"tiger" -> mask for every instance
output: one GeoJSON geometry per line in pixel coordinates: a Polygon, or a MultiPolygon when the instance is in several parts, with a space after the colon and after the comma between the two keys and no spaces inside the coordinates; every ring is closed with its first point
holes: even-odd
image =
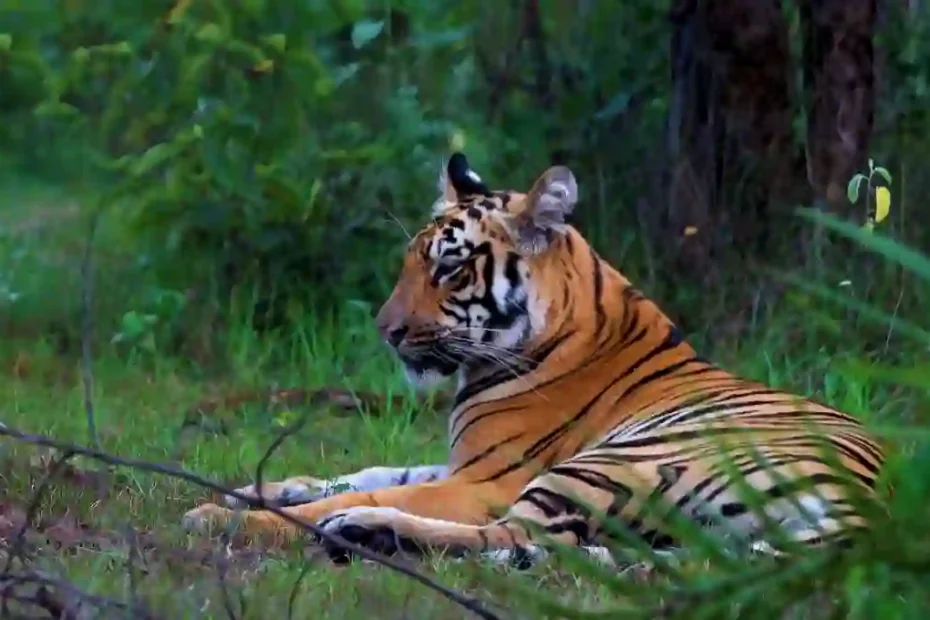
{"type": "MultiPolygon", "coordinates": [[[[241,497],[270,501],[291,517],[386,555],[411,550],[447,549],[484,554],[502,561],[542,557],[555,546],[600,550],[621,531],[657,549],[676,544],[671,521],[653,508],[659,500],[685,521],[744,543],[775,548],[766,535],[774,524],[784,545],[817,546],[849,541],[852,534],[867,531],[869,520],[857,498],[875,499],[885,455],[881,444],[857,418],[814,400],[738,376],[699,356],[669,316],[601,256],[570,221],[580,195],[574,173],[563,165],[547,168],[526,192],[490,189],[459,151],[442,168],[431,220],[408,242],[397,283],[374,319],[378,334],[400,362],[409,381],[420,390],[453,379],[454,391],[448,422],[447,463],[372,467],[326,480],[305,475],[236,490],[241,497]],[[744,490],[754,491],[757,504],[745,501],[744,490]]],[[[226,496],[225,507],[207,502],[182,517],[188,530],[209,531],[235,524],[240,534],[283,543],[305,531],[282,516],[226,496]]],[[[330,557],[345,560],[345,550],[328,543],[330,557]]]]}

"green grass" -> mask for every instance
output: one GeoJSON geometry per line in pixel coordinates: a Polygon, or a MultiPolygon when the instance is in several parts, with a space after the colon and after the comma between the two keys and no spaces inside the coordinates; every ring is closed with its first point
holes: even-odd
{"type": "MultiPolygon", "coordinates": [[[[278,387],[338,387],[388,396],[401,395],[396,405],[346,413],[323,409],[308,412],[308,423],[276,452],[265,472],[266,479],[303,474],[330,476],[380,464],[399,465],[441,462],[445,455],[446,418],[415,397],[376,336],[367,310],[346,304],[339,318],[307,316],[285,335],[258,336],[244,317],[228,326],[215,368],[204,368],[186,358],[110,344],[120,313],[129,310],[150,283],[133,272],[130,249],[120,243],[117,225],[104,225],[99,263],[97,343],[93,365],[96,418],[103,449],[116,455],[179,465],[211,479],[237,486],[249,482],[264,451],[281,430],[282,410],[255,404],[213,412],[207,422],[181,433],[192,407],[203,398],[278,387]]],[[[93,463],[75,458],[73,466],[49,485],[26,537],[29,565],[70,581],[79,588],[124,601],[136,596],[161,618],[229,617],[229,606],[242,618],[329,618],[461,618],[464,612],[436,593],[390,570],[362,562],[335,568],[312,545],[268,552],[186,534],[178,527],[182,513],[201,502],[218,499],[191,484],[125,468],[98,484],[93,463]]],[[[570,612],[607,606],[618,617],[636,616],[631,609],[671,597],[695,603],[684,611],[700,616],[767,617],[766,610],[781,609],[784,618],[822,617],[832,606],[854,610],[853,617],[912,618],[925,599],[916,580],[924,558],[905,560],[896,544],[926,548],[918,515],[927,515],[920,503],[930,495],[907,471],[922,462],[919,449],[898,467],[895,481],[905,488],[883,538],[890,549],[820,573],[823,585],[785,569],[774,578],[734,590],[726,581],[754,569],[742,564],[719,566],[698,556],[676,572],[647,576],[635,570],[610,579],[566,559],[553,560],[522,574],[498,567],[490,574],[477,561],[426,560],[420,568],[446,585],[511,607],[504,617],[563,617],[570,612]],[[538,609],[551,598],[565,606],[538,609]]],[[[58,192],[8,179],[0,203],[3,239],[0,245],[0,273],[21,296],[0,301],[6,320],[0,342],[0,419],[11,427],[80,443],[89,442],[77,346],[61,342],[60,330],[73,340],[78,324],[81,213],[58,192]]],[[[924,394],[911,394],[842,366],[857,355],[854,348],[831,350],[787,334],[796,327],[787,319],[751,342],[718,343],[715,358],[734,370],[774,385],[816,395],[876,425],[926,424],[924,394]]],[[[8,538],[49,468],[45,452],[5,440],[0,445],[0,537],[8,538]]]]}

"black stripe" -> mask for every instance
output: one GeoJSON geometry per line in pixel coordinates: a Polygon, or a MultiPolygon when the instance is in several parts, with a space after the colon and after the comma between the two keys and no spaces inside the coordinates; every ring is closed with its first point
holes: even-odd
{"type": "Polygon", "coordinates": [[[546,518],[553,518],[559,514],[565,512],[568,508],[565,497],[548,489],[541,487],[531,487],[522,493],[518,498],[515,503],[526,502],[538,509],[546,518]]]}
{"type": "Polygon", "coordinates": [[[622,494],[627,494],[632,495],[631,489],[619,481],[603,473],[589,469],[560,465],[552,469],[550,473],[554,475],[565,477],[580,481],[594,488],[605,491],[613,495],[622,494]]]}
{"type": "MultiPolygon", "coordinates": [[[[450,444],[450,448],[454,448],[461,438],[467,429],[482,420],[496,415],[515,411],[528,408],[526,405],[517,405],[489,411],[479,414],[464,424],[462,428],[451,437],[450,444]]],[[[461,416],[457,416],[452,422],[450,426],[453,431],[457,423],[461,416]]]]}
{"type": "Polygon", "coordinates": [[[604,279],[601,262],[593,248],[589,246],[590,256],[593,263],[593,281],[594,290],[593,292],[595,308],[595,331],[599,336],[606,322],[606,315],[602,300],[604,284],[604,279]]]}
{"type": "Polygon", "coordinates": [[[693,357],[689,357],[652,373],[642,378],[634,383],[628,388],[615,401],[613,406],[619,405],[621,401],[645,386],[659,379],[673,374],[690,364],[702,364],[700,367],[690,371],[684,376],[694,376],[715,370],[714,368],[703,365],[703,362],[693,357]]]}
{"type": "Polygon", "coordinates": [[[446,306],[448,305],[444,302],[440,304],[440,310],[444,315],[452,317],[459,321],[464,322],[468,321],[468,316],[464,309],[452,305],[446,306]],[[461,314],[457,313],[461,311],[461,314]]]}
{"type": "MultiPolygon", "coordinates": [[[[827,473],[817,473],[812,475],[777,483],[766,489],[757,489],[770,500],[785,498],[793,496],[798,492],[809,487],[813,488],[822,484],[832,483],[842,485],[846,484],[845,480],[833,474],[827,473]]],[[[752,509],[739,502],[729,502],[722,505],[720,509],[724,516],[738,516],[752,509]]],[[[825,503],[831,503],[828,499],[825,503]]]]}
{"type": "MultiPolygon", "coordinates": [[[[465,386],[457,392],[453,406],[454,409],[474,396],[506,381],[515,379],[534,370],[547,359],[549,355],[575,332],[566,332],[545,343],[529,355],[529,361],[523,361],[512,368],[505,368],[497,371],[465,386]]],[[[537,390],[540,386],[535,386],[529,389],[537,390]]],[[[505,398],[511,398],[515,395],[510,395],[505,398]]]]}
{"type": "Polygon", "coordinates": [[[637,448],[645,448],[664,444],[701,439],[709,440],[711,436],[735,435],[748,432],[744,428],[716,428],[714,429],[705,429],[673,432],[657,434],[645,437],[636,437],[619,441],[611,441],[608,446],[616,449],[637,448]]]}
{"type": "Polygon", "coordinates": [[[487,536],[482,529],[475,529],[476,533],[481,541],[482,546],[482,550],[487,550],[489,547],[489,541],[487,536]]]}
{"type": "Polygon", "coordinates": [[[547,524],[544,529],[549,535],[557,535],[563,533],[568,532],[574,535],[579,546],[588,543],[591,538],[590,525],[587,518],[576,518],[547,524]]]}
{"type": "Polygon", "coordinates": [[[493,444],[481,452],[473,456],[450,473],[450,476],[458,473],[469,467],[478,463],[502,447],[515,441],[522,437],[525,433],[522,431],[512,435],[505,439],[493,444]]]}

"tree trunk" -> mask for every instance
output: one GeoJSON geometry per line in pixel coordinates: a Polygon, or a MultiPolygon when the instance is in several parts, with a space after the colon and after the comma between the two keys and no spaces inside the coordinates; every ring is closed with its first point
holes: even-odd
{"type": "Polygon", "coordinates": [[[804,54],[804,80],[807,93],[808,129],[808,178],[818,197],[825,199],[831,208],[838,209],[846,200],[845,186],[854,173],[867,167],[869,138],[874,120],[874,53],[872,39],[877,11],[877,0],[799,0],[805,37],[804,54]]]}
{"type": "Polygon", "coordinates": [[[671,157],[670,202],[666,234],[679,236],[679,266],[713,278],[715,258],[724,248],[734,249],[745,258],[766,249],[773,204],[790,195],[799,163],[792,138],[792,91],[787,27],[781,13],[781,0],[680,0],[672,12],[672,71],[673,89],[668,139],[671,157]]]}

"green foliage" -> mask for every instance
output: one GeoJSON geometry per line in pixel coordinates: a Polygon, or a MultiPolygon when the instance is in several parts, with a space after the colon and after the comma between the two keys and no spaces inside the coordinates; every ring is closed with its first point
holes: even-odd
{"type": "Polygon", "coordinates": [[[387,52],[365,54],[384,30],[384,21],[356,21],[351,32],[351,53],[340,46],[338,26],[348,18],[313,3],[289,2],[270,9],[260,2],[180,2],[174,9],[162,2],[125,12],[112,3],[73,3],[23,11],[5,18],[45,16],[45,28],[24,19],[8,37],[10,44],[4,53],[5,80],[13,82],[3,107],[26,123],[19,138],[21,144],[47,133],[56,136],[81,162],[68,170],[106,184],[105,205],[119,205],[119,215],[172,284],[190,285],[205,277],[224,276],[223,289],[249,281],[291,283],[325,297],[332,285],[370,283],[370,256],[383,255],[396,245],[387,213],[398,204],[422,205],[438,160],[423,144],[441,145],[451,124],[425,122],[415,87],[400,88],[361,124],[359,111],[370,104],[370,87],[391,77],[392,68],[373,61],[387,52]],[[415,169],[422,181],[411,187],[379,171],[415,169]],[[386,126],[396,130],[379,138],[386,126]]]}
{"type": "Polygon", "coordinates": [[[145,306],[140,310],[129,310],[123,314],[120,324],[120,328],[111,339],[111,343],[123,343],[133,349],[139,349],[151,354],[157,353],[158,341],[165,338],[158,338],[159,332],[164,332],[170,322],[179,319],[188,299],[179,291],[161,289],[156,288],[148,292],[145,306]]]}
{"type": "Polygon", "coordinates": [[[635,16],[643,31],[656,33],[664,18],[661,9],[586,7],[583,21],[598,32],[593,36],[560,8],[544,12],[541,24],[555,36],[538,42],[522,31],[523,13],[509,9],[490,21],[479,3],[451,8],[421,3],[326,3],[285,0],[151,2],[131,8],[111,0],[102,2],[45,2],[6,10],[0,24],[0,100],[4,137],[32,169],[51,171],[68,182],[106,188],[99,205],[124,228],[128,244],[154,268],[159,286],[175,289],[201,288],[224,297],[234,291],[259,289],[258,298],[281,297],[323,301],[350,286],[358,297],[376,299],[386,292],[382,276],[403,245],[403,228],[419,227],[433,198],[436,174],[453,138],[464,143],[474,164],[499,184],[527,185],[548,163],[548,151],[574,150],[577,166],[604,165],[585,154],[613,143],[606,131],[637,101],[646,101],[653,128],[662,121],[662,92],[654,87],[663,71],[663,58],[616,54],[615,25],[635,16]],[[529,82],[515,73],[517,63],[535,57],[542,44],[565,51],[542,61],[529,82]]]}

